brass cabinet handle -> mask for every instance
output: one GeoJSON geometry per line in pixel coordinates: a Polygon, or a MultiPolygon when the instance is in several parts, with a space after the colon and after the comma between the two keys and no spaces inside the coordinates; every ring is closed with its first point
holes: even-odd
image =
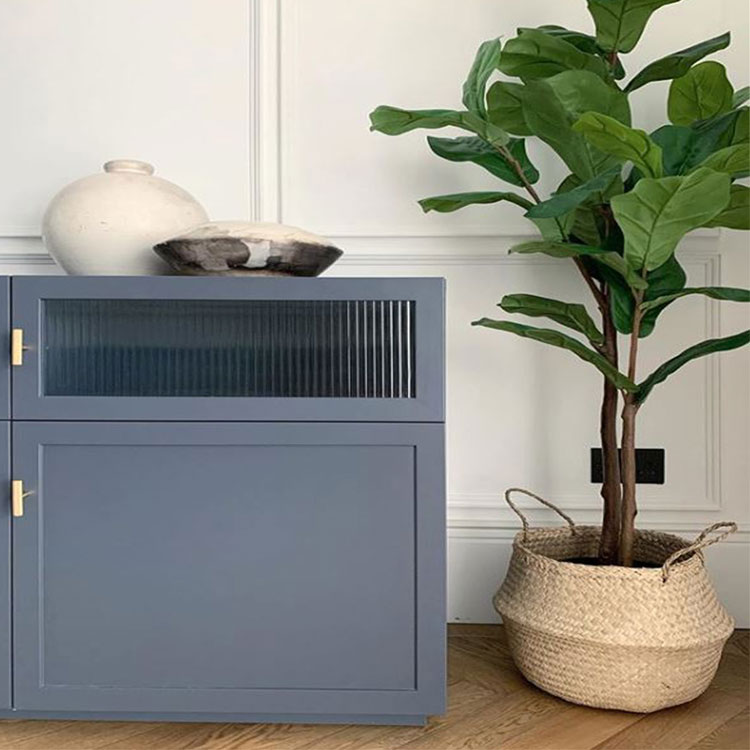
{"type": "Polygon", "coordinates": [[[11,366],[19,366],[23,365],[23,352],[30,348],[23,344],[24,331],[20,328],[13,328],[11,336],[11,366]]]}
{"type": "Polygon", "coordinates": [[[34,493],[30,491],[24,491],[23,482],[22,480],[13,480],[11,484],[12,514],[13,517],[22,517],[24,514],[24,502],[25,498],[34,493]]]}

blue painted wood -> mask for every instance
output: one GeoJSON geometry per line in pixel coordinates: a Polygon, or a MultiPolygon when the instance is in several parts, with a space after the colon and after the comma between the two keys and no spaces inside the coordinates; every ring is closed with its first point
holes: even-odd
{"type": "Polygon", "coordinates": [[[8,422],[0,422],[0,709],[12,706],[11,671],[11,602],[11,524],[10,501],[10,426],[8,422]]]}
{"type": "Polygon", "coordinates": [[[3,343],[0,347],[0,420],[10,419],[10,333],[11,329],[10,322],[10,278],[0,276],[0,339],[3,343]]]}
{"type": "Polygon", "coordinates": [[[0,719],[16,719],[108,721],[181,722],[259,723],[296,724],[348,724],[422,726],[426,724],[427,716],[420,714],[296,714],[208,713],[202,712],[180,713],[104,712],[67,711],[63,712],[49,711],[24,711],[20,710],[6,711],[0,710],[0,719]]]}
{"type": "MultiPolygon", "coordinates": [[[[180,420],[399,421],[427,421],[440,422],[444,420],[444,281],[440,279],[327,279],[124,277],[15,277],[12,281],[12,309],[13,325],[24,328],[29,349],[24,367],[13,368],[13,415],[15,419],[114,420],[180,420]],[[218,300],[222,301],[263,300],[285,302],[292,300],[363,300],[376,301],[409,300],[414,304],[413,338],[415,343],[415,396],[410,398],[248,397],[185,396],[169,397],[130,396],[126,397],[45,395],[42,377],[48,343],[44,336],[44,306],[48,300],[218,300]]],[[[150,329],[145,319],[144,331],[150,329]]]]}
{"type": "Polygon", "coordinates": [[[18,422],[13,425],[13,470],[35,494],[27,502],[26,516],[14,520],[14,705],[19,711],[99,712],[265,716],[272,714],[357,717],[410,723],[426,714],[441,713],[445,705],[445,578],[443,428],[440,424],[191,423],[18,422]]]}

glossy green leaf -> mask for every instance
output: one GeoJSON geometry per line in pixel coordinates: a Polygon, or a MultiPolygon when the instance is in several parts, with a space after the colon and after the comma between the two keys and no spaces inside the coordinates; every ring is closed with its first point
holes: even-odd
{"type": "Polygon", "coordinates": [[[585,335],[593,345],[599,345],[603,343],[604,337],[582,304],[565,302],[529,294],[512,294],[504,296],[499,305],[506,312],[526,315],[532,317],[545,317],[567,327],[585,335]]]}
{"type": "Polygon", "coordinates": [[[750,111],[747,107],[742,107],[709,119],[694,123],[691,127],[702,140],[712,144],[709,153],[724,147],[735,144],[748,142],[750,138],[750,128],[748,115],[750,111]]]}
{"type": "Polygon", "coordinates": [[[567,70],[587,70],[603,78],[607,77],[607,66],[600,57],[583,52],[573,45],[563,39],[552,36],[536,29],[524,29],[518,36],[508,41],[502,51],[500,61],[500,69],[503,73],[526,80],[550,77],[567,70]]]}
{"type": "Polygon", "coordinates": [[[537,228],[544,239],[549,241],[560,242],[566,241],[574,225],[574,214],[570,214],[553,218],[539,218],[527,217],[537,228]]]}
{"type": "Polygon", "coordinates": [[[697,123],[693,127],[666,125],[651,133],[650,138],[662,148],[664,173],[668,175],[686,174],[699,165],[714,152],[731,144],[748,141],[748,109],[737,110],[697,123]]]}
{"type": "Polygon", "coordinates": [[[577,239],[582,243],[593,246],[598,246],[602,241],[602,234],[593,209],[585,204],[576,208],[573,214],[573,221],[568,231],[568,235],[577,239]]]}
{"type": "Polygon", "coordinates": [[[530,130],[553,149],[575,175],[585,182],[616,165],[616,160],[587,142],[583,136],[573,130],[573,124],[578,118],[581,111],[595,111],[622,117],[630,115],[626,101],[624,105],[622,92],[611,94],[608,87],[591,74],[582,72],[575,74],[565,73],[544,81],[532,81],[527,84],[523,102],[524,117],[530,130]],[[608,88],[606,94],[601,87],[608,88]]]}
{"type": "MultiPolygon", "coordinates": [[[[666,294],[678,292],[685,288],[687,278],[684,270],[674,255],[660,267],[647,274],[648,287],[644,293],[644,301],[650,301],[666,294]]],[[[616,329],[622,334],[630,334],[633,329],[633,317],[635,306],[635,302],[632,291],[621,283],[619,278],[611,277],[607,279],[610,286],[611,308],[616,329]]],[[[668,304],[649,310],[642,316],[639,333],[639,338],[647,337],[653,332],[658,318],[668,304]]]]}
{"type": "MultiPolygon", "coordinates": [[[[523,186],[523,182],[507,160],[493,147],[482,139],[477,137],[464,137],[453,139],[428,137],[428,143],[431,149],[436,155],[453,162],[470,162],[479,165],[495,176],[517,186],[523,186]]],[[[511,139],[506,146],[512,157],[518,161],[528,182],[532,184],[538,181],[539,173],[527,156],[523,139],[511,139]]]]}
{"type": "Polygon", "coordinates": [[[713,353],[732,350],[750,343],[750,330],[730,336],[704,341],[690,347],[666,362],[659,367],[641,383],[638,385],[637,396],[637,403],[643,403],[656,385],[662,382],[690,361],[713,353]]]}
{"type": "MultiPolygon", "coordinates": [[[[608,56],[606,51],[597,44],[595,37],[579,31],[571,30],[558,25],[543,25],[536,28],[552,36],[560,38],[576,47],[580,50],[584,52],[606,58],[608,56]]],[[[619,80],[625,77],[625,71],[619,57],[615,62],[615,66],[612,72],[615,79],[619,80]]],[[[518,30],[518,34],[527,29],[523,28],[518,30]]]]}
{"type": "Polygon", "coordinates": [[[648,284],[634,272],[625,262],[624,258],[615,252],[596,247],[568,243],[560,241],[543,240],[541,241],[528,241],[511,247],[509,253],[533,254],[539,253],[558,258],[568,258],[593,256],[596,261],[607,266],[618,273],[632,288],[645,289],[648,284]]]}
{"type": "Polygon", "coordinates": [[[617,88],[607,84],[595,75],[586,71],[568,71],[546,79],[546,82],[551,88],[567,113],[576,120],[585,113],[594,112],[606,115],[626,125],[631,125],[631,111],[627,96],[617,88]]]}
{"type": "Polygon", "coordinates": [[[742,144],[750,142],[750,110],[747,106],[736,110],[737,114],[732,133],[730,145],[742,144]]]}
{"type": "Polygon", "coordinates": [[[471,205],[490,204],[506,201],[527,209],[533,204],[523,197],[511,192],[474,192],[453,194],[438,196],[423,199],[418,202],[425,213],[432,211],[443,213],[453,212],[471,205]]]}
{"type": "Polygon", "coordinates": [[[600,354],[576,339],[560,332],[550,329],[537,328],[508,321],[499,321],[485,318],[472,322],[472,325],[510,332],[516,335],[570,351],[583,360],[593,364],[602,374],[619,388],[633,393],[638,388],[627,376],[621,373],[600,354]]]}
{"type": "Polygon", "coordinates": [[[632,50],[639,40],[648,21],[653,13],[661,7],[679,1],[677,0],[588,0],[588,9],[594,20],[596,28],[596,41],[604,49],[608,51],[615,50],[622,52],[628,52],[632,50]]]}
{"type": "Polygon", "coordinates": [[[740,106],[746,102],[750,99],[750,86],[746,86],[734,92],[732,100],[732,108],[736,108],[740,106]]]}
{"type": "Polygon", "coordinates": [[[526,87],[522,84],[504,81],[496,81],[489,89],[487,96],[488,119],[509,133],[524,136],[533,134],[524,120],[522,100],[526,87]]]}
{"type": "Polygon", "coordinates": [[[596,193],[600,193],[608,188],[611,184],[620,174],[620,170],[618,166],[576,187],[566,191],[558,192],[551,198],[531,207],[525,216],[531,218],[548,218],[560,216],[571,211],[596,193]]]}
{"type": "Polygon", "coordinates": [[[624,259],[633,270],[653,271],[669,259],[682,237],[688,232],[701,226],[712,219],[728,205],[730,181],[728,176],[702,167],[686,177],[673,176],[656,179],[641,179],[632,191],[612,198],[611,204],[616,220],[625,236],[624,259]]]}
{"type": "Polygon", "coordinates": [[[480,46],[468,77],[463,86],[463,105],[470,111],[484,118],[487,113],[485,101],[485,94],[487,82],[494,71],[498,69],[501,52],[501,43],[499,39],[493,39],[485,42],[480,46]]]}
{"type": "Polygon", "coordinates": [[[706,168],[729,175],[732,179],[749,176],[750,172],[750,144],[746,143],[742,143],[726,147],[712,154],[702,162],[698,168],[706,168]]]}
{"type": "Polygon", "coordinates": [[[716,216],[704,225],[707,227],[721,227],[739,230],[750,230],[750,188],[742,185],[731,185],[729,205],[716,216]]]}
{"type": "Polygon", "coordinates": [[[668,102],[668,118],[674,125],[690,125],[695,122],[714,117],[732,109],[733,89],[726,75],[726,71],[723,65],[714,61],[707,61],[695,65],[684,75],[672,81],[669,89],[668,102]]]}
{"type": "Polygon", "coordinates": [[[683,126],[665,125],[650,134],[650,139],[662,149],[662,162],[664,175],[668,176],[684,174],[702,161],[714,150],[713,145],[710,141],[702,137],[695,129],[683,126]]]}
{"type": "Polygon", "coordinates": [[[608,154],[621,161],[630,161],[644,174],[650,177],[660,177],[662,173],[662,152],[660,147],[650,139],[644,131],[631,128],[606,115],[594,112],[587,112],[573,126],[574,131],[582,134],[586,140],[602,152],[608,154]]]}
{"type": "Polygon", "coordinates": [[[450,110],[408,110],[387,106],[379,106],[370,114],[371,130],[376,131],[389,135],[399,135],[417,129],[440,129],[446,127],[454,127],[469,131],[495,145],[505,145],[509,140],[509,135],[499,127],[483,120],[473,113],[450,110]]]}
{"type": "MultiPolygon", "coordinates": [[[[571,44],[581,51],[589,54],[598,56],[605,60],[611,74],[615,80],[620,80],[625,77],[626,73],[621,60],[618,58],[614,60],[614,68],[611,67],[610,55],[597,44],[595,38],[588,34],[563,27],[555,25],[541,25],[535,29],[549,35],[563,40],[571,44]]],[[[517,29],[519,34],[528,30],[528,26],[517,29]]]]}
{"type": "Polygon", "coordinates": [[[664,295],[648,301],[644,301],[641,305],[641,310],[645,312],[657,308],[662,307],[681,297],[691,295],[699,295],[722,301],[750,302],[750,290],[738,288],[726,287],[694,287],[692,288],[686,288],[674,293],[664,295]]]}
{"type": "Polygon", "coordinates": [[[628,92],[632,92],[653,81],[674,79],[685,75],[694,64],[706,56],[729,46],[730,42],[730,32],[721,35],[673,53],[657,60],[649,64],[632,79],[624,89],[628,92]]]}

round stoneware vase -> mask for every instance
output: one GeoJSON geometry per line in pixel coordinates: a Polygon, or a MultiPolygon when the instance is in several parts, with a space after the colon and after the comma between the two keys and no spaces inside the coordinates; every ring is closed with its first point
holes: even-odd
{"type": "Polygon", "coordinates": [[[82,178],[63,188],[52,200],[43,218],[42,239],[49,253],[67,273],[79,275],[146,275],[171,273],[168,265],[153,252],[153,245],[207,221],[206,211],[191,195],[177,185],[155,176],[153,166],[138,160],[116,160],[105,163],[102,173],[82,178]]]}
{"type": "Polygon", "coordinates": [[[651,712],[692,700],[704,692],[715,675],[724,645],[734,628],[733,620],[719,602],[704,567],[702,549],[737,529],[734,523],[719,523],[706,530],[692,543],[671,534],[649,531],[636,531],[634,559],[653,567],[598,566],[564,561],[570,559],[597,558],[601,527],[576,526],[564,513],[532,493],[514,489],[505,493],[509,504],[522,519],[524,530],[515,536],[508,573],[493,602],[503,619],[513,660],[527,679],[544,690],[572,702],[595,707],[638,712],[651,712]],[[510,499],[510,492],[523,492],[550,506],[567,520],[568,528],[532,528],[510,499]],[[710,532],[724,531],[709,539],[710,532]]]}

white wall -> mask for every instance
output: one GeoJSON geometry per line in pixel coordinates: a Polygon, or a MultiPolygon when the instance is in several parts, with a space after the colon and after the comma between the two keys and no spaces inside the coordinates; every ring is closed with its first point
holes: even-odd
{"type": "MultiPolygon", "coordinates": [[[[513,36],[516,26],[557,23],[589,30],[584,0],[564,3],[537,0],[515,3],[453,0],[130,0],[4,0],[0,5],[0,94],[6,106],[0,129],[3,168],[0,183],[0,273],[56,273],[38,240],[41,212],[56,188],[113,157],[130,156],[155,161],[159,172],[195,193],[215,218],[263,218],[301,225],[333,237],[348,253],[330,275],[439,275],[448,279],[450,619],[488,621],[495,617],[488,600],[503,575],[516,522],[501,502],[501,490],[510,485],[526,486],[557,501],[583,523],[598,517],[598,489],[587,482],[589,447],[596,445],[598,376],[569,355],[494,332],[469,328],[471,319],[490,314],[504,293],[521,291],[577,299],[585,293],[572,269],[551,259],[507,257],[506,249],[531,230],[514,206],[468,209],[458,214],[424,216],[414,201],[427,195],[495,187],[492,178],[476,166],[446,163],[431,155],[420,132],[394,139],[368,132],[367,113],[380,102],[416,108],[459,106],[461,82],[480,41],[495,35],[513,36]]],[[[642,487],[640,524],[690,535],[716,520],[737,519],[742,532],[707,554],[718,588],[740,624],[748,626],[748,554],[750,538],[750,352],[741,350],[691,364],[655,393],[642,414],[639,445],[666,448],[667,485],[642,487]]],[[[654,57],[732,29],[734,47],[716,56],[727,64],[736,88],[747,83],[748,9],[744,0],[687,0],[659,11],[627,66],[632,73],[654,57]]],[[[674,304],[664,315],[658,333],[644,343],[643,371],[693,342],[748,327],[748,312],[740,306],[688,299],[674,304]]],[[[748,240],[739,232],[696,233],[679,248],[693,284],[749,285],[748,240]]],[[[666,84],[653,84],[632,96],[638,125],[649,129],[663,122],[666,84]]],[[[531,154],[545,176],[540,189],[549,190],[564,173],[544,146],[532,145],[531,154]]],[[[535,509],[531,516],[541,523],[553,520],[535,509]]]]}

